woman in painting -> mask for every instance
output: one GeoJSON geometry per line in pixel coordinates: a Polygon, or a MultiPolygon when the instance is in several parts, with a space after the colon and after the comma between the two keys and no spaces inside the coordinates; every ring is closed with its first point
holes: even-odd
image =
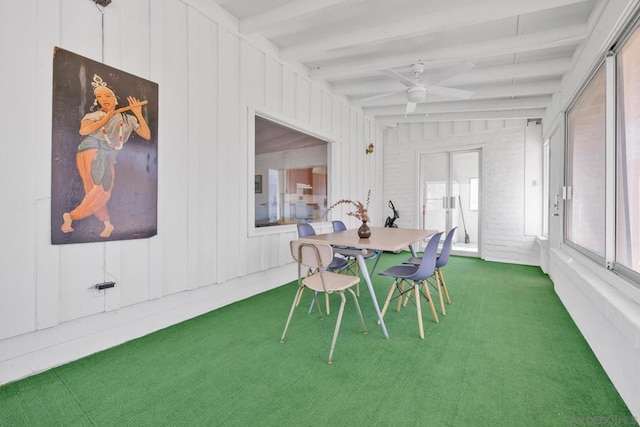
{"type": "Polygon", "coordinates": [[[115,171],[114,166],[118,153],[134,131],[141,137],[147,140],[151,139],[151,132],[147,123],[142,114],[142,107],[144,103],[133,97],[127,97],[130,106],[116,110],[117,100],[115,92],[98,76],[94,75],[92,83],[95,100],[91,109],[81,120],[79,133],[87,137],[79,144],[76,159],[78,171],[82,180],[85,194],[79,205],[69,212],[63,213],[63,224],[61,229],[65,234],[73,231],[72,222],[94,215],[104,224],[104,229],[99,235],[104,238],[109,237],[115,228],[111,223],[107,206],[115,180],[115,171]],[[132,111],[133,115],[123,113],[128,110],[132,111]]]}

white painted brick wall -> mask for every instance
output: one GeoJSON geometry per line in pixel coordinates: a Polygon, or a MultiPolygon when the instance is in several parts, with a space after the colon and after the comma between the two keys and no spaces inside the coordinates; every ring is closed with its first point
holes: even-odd
{"type": "MultiPolygon", "coordinates": [[[[487,260],[532,265],[539,265],[539,253],[534,236],[524,236],[524,155],[525,121],[504,121],[496,120],[486,122],[444,123],[428,123],[421,129],[416,129],[416,124],[400,124],[396,129],[388,129],[385,134],[384,161],[384,200],[392,200],[400,212],[399,227],[419,227],[419,209],[416,188],[419,179],[418,160],[421,153],[482,148],[482,216],[480,249],[482,258],[487,260]]],[[[391,214],[385,203],[384,219],[391,214]]]]}

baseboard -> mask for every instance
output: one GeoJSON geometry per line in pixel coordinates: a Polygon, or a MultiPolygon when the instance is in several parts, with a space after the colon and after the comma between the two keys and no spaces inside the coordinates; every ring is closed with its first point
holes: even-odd
{"type": "Polygon", "coordinates": [[[296,278],[295,264],[291,264],[236,279],[220,284],[214,284],[119,309],[114,311],[102,313],[63,323],[54,327],[14,337],[0,341],[0,385],[18,380],[79,359],[195,317],[219,308],[275,288],[296,278]]]}

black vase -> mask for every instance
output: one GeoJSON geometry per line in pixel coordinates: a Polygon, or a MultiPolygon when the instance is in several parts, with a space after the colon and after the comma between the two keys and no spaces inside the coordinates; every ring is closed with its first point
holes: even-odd
{"type": "Polygon", "coordinates": [[[371,235],[371,230],[367,224],[367,222],[363,221],[361,226],[359,227],[358,232],[358,236],[361,238],[369,238],[371,235]]]}

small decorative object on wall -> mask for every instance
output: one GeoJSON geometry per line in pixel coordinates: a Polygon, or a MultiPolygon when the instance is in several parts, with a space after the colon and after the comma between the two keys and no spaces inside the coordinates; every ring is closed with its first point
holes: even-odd
{"type": "Polygon", "coordinates": [[[112,3],[110,2],[113,0],[91,0],[93,1],[97,4],[103,7],[105,7],[112,3]]]}
{"type": "Polygon", "coordinates": [[[367,192],[366,205],[359,201],[355,201],[344,199],[339,200],[330,206],[326,212],[325,215],[332,209],[337,206],[341,204],[351,204],[355,206],[356,210],[351,212],[347,212],[347,216],[352,216],[362,221],[362,223],[358,230],[358,234],[360,238],[369,238],[371,235],[371,231],[367,223],[368,223],[370,219],[368,213],[368,209],[370,201],[370,196],[371,190],[367,192]]]}
{"type": "Polygon", "coordinates": [[[157,163],[158,85],[154,83],[59,48],[55,48],[53,62],[52,151],[51,220],[51,244],[79,243],[146,238],[157,234],[157,163]]]}
{"type": "Polygon", "coordinates": [[[255,193],[262,193],[262,175],[255,175],[255,193]]]}

